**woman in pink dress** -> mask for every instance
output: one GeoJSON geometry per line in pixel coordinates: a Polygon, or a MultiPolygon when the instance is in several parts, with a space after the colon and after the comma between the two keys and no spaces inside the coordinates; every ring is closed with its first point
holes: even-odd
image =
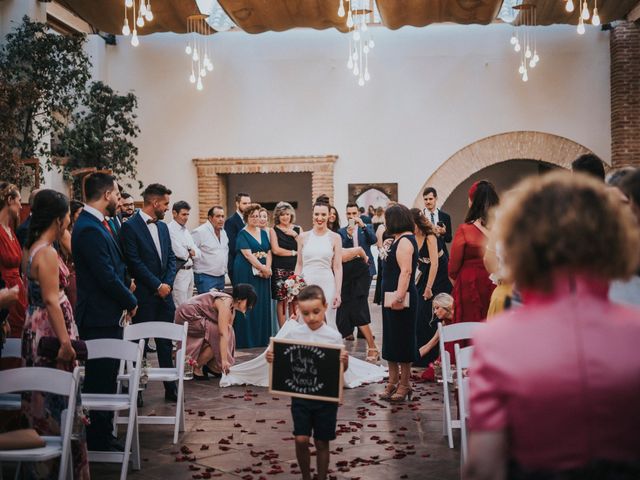
{"type": "Polygon", "coordinates": [[[452,293],[455,303],[453,323],[466,322],[479,322],[486,319],[490,298],[495,286],[490,279],[483,261],[488,235],[487,222],[490,209],[498,204],[498,196],[492,184],[484,179],[474,183],[469,191],[469,209],[464,223],[459,226],[454,237],[449,260],[449,276],[454,286],[452,293]]]}
{"type": "Polygon", "coordinates": [[[5,182],[0,182],[0,273],[7,289],[18,285],[18,300],[11,305],[7,319],[10,326],[9,337],[21,338],[24,324],[27,303],[25,287],[20,275],[20,266],[22,259],[22,251],[20,243],[15,234],[14,227],[18,220],[21,207],[21,198],[19,190],[15,185],[5,182]]]}
{"type": "Polygon", "coordinates": [[[229,369],[235,362],[234,356],[235,350],[235,336],[233,326],[233,322],[236,312],[243,314],[252,309],[258,299],[253,287],[248,284],[238,284],[233,287],[232,295],[215,290],[192,297],[177,308],[175,316],[175,324],[181,324],[188,323],[188,332],[186,354],[196,361],[197,365],[194,369],[194,377],[199,380],[209,379],[203,371],[204,366],[208,365],[209,370],[217,374],[228,373],[229,369]]]}
{"type": "MultiPolygon", "coordinates": [[[[55,368],[71,372],[77,364],[71,341],[79,338],[71,305],[65,293],[68,282],[69,271],[53,246],[54,242],[60,242],[70,223],[69,204],[65,196],[53,190],[41,190],[34,198],[32,214],[26,243],[27,255],[26,275],[28,283],[29,306],[27,312],[22,341],[22,350],[27,366],[34,366],[55,368]],[[38,345],[42,337],[56,337],[61,343],[56,359],[39,357],[37,353],[38,345]]],[[[60,423],[62,410],[66,407],[66,400],[62,396],[37,392],[32,392],[23,397],[23,409],[30,425],[41,435],[60,435],[60,423]]],[[[83,428],[78,428],[72,440],[74,479],[90,479],[87,451],[83,428]]],[[[57,462],[53,461],[29,465],[34,470],[28,478],[56,478],[58,469],[57,462]]]]}
{"type": "Polygon", "coordinates": [[[496,232],[509,280],[514,281],[522,293],[523,305],[497,316],[477,333],[474,339],[475,349],[470,371],[470,426],[469,455],[464,476],[467,480],[488,479],[569,479],[628,480],[640,478],[640,356],[637,351],[640,338],[640,310],[611,303],[607,296],[610,280],[630,277],[640,264],[640,233],[630,208],[608,193],[604,184],[582,175],[557,172],[527,180],[520,184],[497,215],[496,232]]]}

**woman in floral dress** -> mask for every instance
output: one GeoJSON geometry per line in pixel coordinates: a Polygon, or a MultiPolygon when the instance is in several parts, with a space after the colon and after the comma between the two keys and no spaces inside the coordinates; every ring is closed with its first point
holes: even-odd
{"type": "MultiPolygon", "coordinates": [[[[22,347],[27,366],[33,366],[55,368],[71,372],[76,366],[76,353],[71,344],[78,336],[71,305],[64,291],[68,284],[69,271],[52,244],[61,239],[69,224],[69,204],[65,196],[53,190],[42,190],[35,196],[26,247],[28,258],[26,269],[29,304],[24,327],[22,347]],[[37,356],[37,347],[42,337],[57,337],[61,345],[55,360],[37,356]]],[[[67,398],[57,395],[39,392],[32,392],[23,397],[23,410],[31,427],[41,435],[59,435],[62,410],[67,407],[67,398]]],[[[72,453],[74,480],[90,479],[86,443],[83,429],[75,428],[72,440],[72,453]]],[[[28,474],[29,478],[47,479],[56,478],[58,470],[57,460],[31,464],[28,474]]]]}

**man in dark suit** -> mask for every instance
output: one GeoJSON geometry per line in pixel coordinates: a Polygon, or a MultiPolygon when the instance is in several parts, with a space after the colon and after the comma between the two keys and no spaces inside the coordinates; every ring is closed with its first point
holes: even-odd
{"type": "Polygon", "coordinates": [[[448,256],[447,243],[452,242],[452,236],[451,217],[445,212],[437,208],[437,193],[434,187],[427,187],[423,192],[423,198],[425,207],[423,211],[426,218],[434,225],[435,231],[438,236],[438,250],[443,250],[444,254],[448,256]]]}
{"type": "MultiPolygon", "coordinates": [[[[164,321],[173,323],[175,308],[171,294],[172,287],[176,273],[176,259],[171,247],[171,241],[167,224],[161,221],[169,207],[171,190],[160,184],[151,184],[143,192],[143,207],[123,224],[120,233],[120,238],[124,251],[129,273],[135,281],[136,285],[135,295],[138,300],[139,310],[134,322],[164,321]]],[[[160,368],[173,368],[172,353],[172,343],[169,339],[155,339],[160,368]]],[[[177,401],[176,387],[175,382],[164,382],[166,400],[177,401]]]]}
{"type": "Polygon", "coordinates": [[[229,242],[229,249],[228,272],[229,278],[233,283],[233,265],[236,253],[236,239],[238,234],[245,226],[243,218],[243,212],[251,203],[250,195],[246,193],[237,193],[235,197],[236,212],[227,219],[224,224],[224,229],[227,234],[229,242]]]}
{"type": "MultiPolygon", "coordinates": [[[[94,173],[87,177],[85,185],[86,203],[74,226],[72,236],[72,248],[77,280],[77,303],[75,309],[75,320],[79,329],[80,337],[85,340],[105,338],[122,339],[122,328],[120,322],[123,312],[134,318],[137,310],[137,301],[125,280],[125,266],[121,250],[113,236],[105,216],[115,214],[117,203],[117,188],[114,176],[103,173],[94,173]]],[[[115,393],[119,361],[110,359],[101,359],[87,361],[83,391],[89,393],[115,393]]],[[[89,450],[109,450],[118,449],[111,434],[112,429],[111,422],[112,415],[108,412],[91,412],[91,424],[86,428],[89,450]]]]}
{"type": "MultiPolygon", "coordinates": [[[[346,216],[349,223],[347,227],[340,228],[339,233],[342,239],[342,247],[346,249],[361,247],[367,257],[368,273],[367,278],[350,278],[349,287],[346,291],[342,303],[337,314],[337,320],[340,319],[339,329],[345,338],[353,341],[353,326],[358,327],[362,336],[367,340],[369,354],[375,350],[376,355],[366,355],[372,358],[377,355],[377,350],[372,333],[369,326],[370,322],[370,314],[367,301],[369,289],[372,279],[376,272],[376,268],[371,251],[371,246],[375,244],[377,240],[371,226],[366,224],[362,221],[360,212],[356,203],[348,203],[346,209],[346,216]],[[355,290],[354,285],[358,285],[359,295],[354,295],[355,290]]],[[[346,271],[355,272],[360,270],[346,267],[346,271]]],[[[346,286],[347,275],[343,279],[343,286],[346,286]]],[[[361,260],[357,258],[351,262],[360,262],[361,260]]],[[[366,275],[367,269],[361,273],[366,275]]]]}

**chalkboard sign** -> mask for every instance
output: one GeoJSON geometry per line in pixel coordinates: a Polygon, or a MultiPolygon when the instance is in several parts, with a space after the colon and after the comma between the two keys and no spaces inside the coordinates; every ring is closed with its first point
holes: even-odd
{"type": "Polygon", "coordinates": [[[341,346],[337,345],[312,343],[303,341],[271,338],[271,348],[274,354],[274,360],[270,365],[270,371],[269,392],[295,397],[340,403],[342,399],[343,373],[343,366],[340,360],[341,346]]]}

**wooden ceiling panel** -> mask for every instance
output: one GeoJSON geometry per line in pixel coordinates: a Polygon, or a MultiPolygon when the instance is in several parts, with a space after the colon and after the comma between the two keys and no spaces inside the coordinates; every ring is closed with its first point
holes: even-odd
{"type": "Polygon", "coordinates": [[[406,26],[422,27],[433,23],[450,22],[462,24],[489,24],[495,20],[502,4],[502,0],[376,0],[382,21],[385,26],[394,30],[406,26]]]}
{"type": "MultiPolygon", "coordinates": [[[[124,0],[57,0],[57,2],[74,13],[99,31],[120,35],[124,20],[124,0]]],[[[195,0],[152,0],[151,5],[154,18],[152,22],[145,22],[145,26],[138,29],[138,35],[144,35],[159,32],[166,32],[187,33],[187,16],[200,13],[195,0]]],[[[132,10],[128,9],[130,28],[134,28],[131,20],[132,10]]],[[[141,2],[135,0],[136,6],[141,2]]]]}
{"type": "MultiPolygon", "coordinates": [[[[529,0],[523,3],[536,5],[536,16],[538,25],[567,24],[578,25],[579,6],[580,0],[573,0],[576,9],[570,14],[565,9],[565,0],[529,0]]],[[[638,4],[639,0],[598,0],[597,2],[601,23],[607,23],[619,20],[624,20],[629,12],[638,4]]],[[[588,0],[587,3],[591,13],[594,5],[594,0],[588,0]]],[[[519,20],[517,18],[514,24],[518,24],[519,20]]]]}
{"type": "Polygon", "coordinates": [[[243,30],[249,33],[262,33],[266,31],[281,31],[301,27],[312,28],[320,30],[330,28],[335,28],[343,32],[348,31],[346,24],[346,17],[337,16],[338,0],[331,1],[327,0],[219,0],[219,3],[236,24],[243,30]]]}

